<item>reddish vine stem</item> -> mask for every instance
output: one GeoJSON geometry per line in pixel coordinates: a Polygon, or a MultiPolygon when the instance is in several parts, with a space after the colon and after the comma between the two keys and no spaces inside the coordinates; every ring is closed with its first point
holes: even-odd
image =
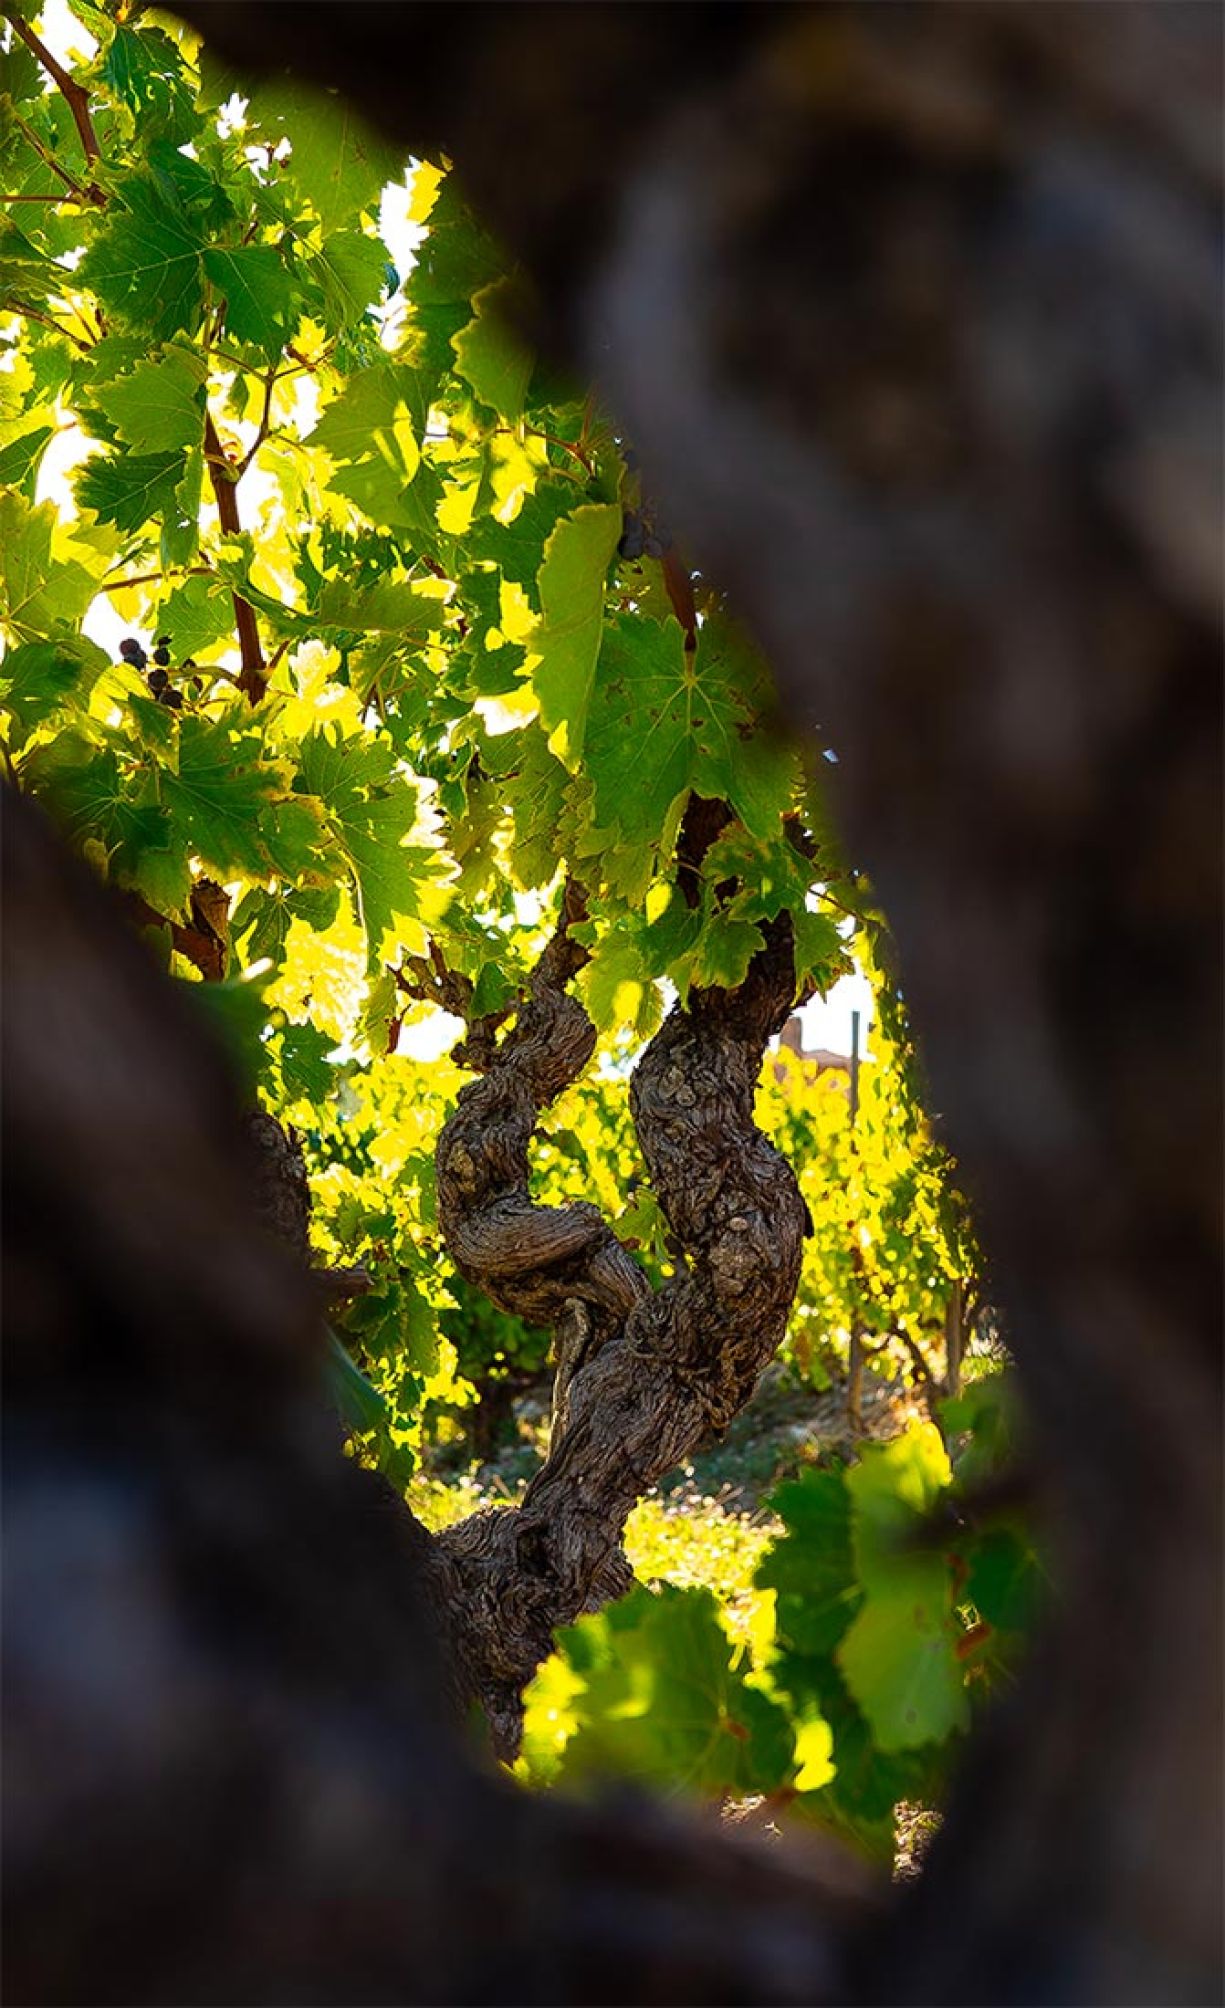
{"type": "MultiPolygon", "coordinates": [[[[253,706],[260,702],[267,689],[267,675],[255,610],[242,595],[234,590],[232,597],[240,654],[241,668],[238,685],[253,706]]],[[[241,534],[241,526],[236,487],[211,414],[205,414],[204,453],[222,529],[231,534],[241,534]]]]}
{"type": "MultiPolygon", "coordinates": [[[[100,157],[100,148],[92,122],[87,91],[55,57],[30,25],[13,8],[5,7],[4,12],[17,33],[51,77],[67,102],[82,144],[87,163],[91,164],[100,157]]],[[[101,191],[92,186],[87,192],[90,200],[99,203],[105,201],[101,191]]]]}
{"type": "Polygon", "coordinates": [[[194,882],[189,898],[189,920],[183,924],[161,913],[139,893],[131,889],[122,891],[119,896],[123,907],[137,927],[169,929],[173,949],[194,965],[206,981],[221,981],[224,977],[227,965],[229,900],[223,889],[205,877],[194,882]]]}

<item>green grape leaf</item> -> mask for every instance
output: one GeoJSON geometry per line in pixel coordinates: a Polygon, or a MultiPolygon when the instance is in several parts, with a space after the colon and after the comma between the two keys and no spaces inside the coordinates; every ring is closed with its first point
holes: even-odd
{"type": "Polygon", "coordinates": [[[377,209],[383,185],[403,174],[404,154],[364,124],[344,98],[289,79],[280,78],[251,87],[246,117],[249,130],[265,135],[272,145],[287,137],[292,151],[280,172],[312,207],[326,232],[352,222],[361,211],[377,209]]]}
{"type": "Polygon", "coordinates": [[[784,1523],[785,1533],[766,1554],[758,1568],[755,1584],[776,1592],[776,1637],[780,1653],[820,1654],[832,1652],[862,1605],[863,1594],[856,1579],[851,1540],[851,1505],[843,1473],[812,1471],[780,1488],[770,1503],[784,1523]]]}
{"type": "Polygon", "coordinates": [[[162,455],[199,444],[203,427],[205,368],[203,360],[177,347],[168,349],[160,359],[141,363],[131,374],[113,380],[99,394],[99,403],[126,445],[137,454],[162,455]]]}
{"type": "Polygon", "coordinates": [[[825,986],[847,965],[844,937],[837,922],[827,913],[813,912],[802,903],[790,907],[792,923],[797,982],[801,984],[809,977],[814,977],[825,986]]]}
{"type": "Polygon", "coordinates": [[[686,966],[686,981],[704,987],[737,988],[744,981],[753,958],[765,944],[760,928],[753,923],[716,909],[711,915],[686,966]]]}
{"type": "Polygon", "coordinates": [[[100,748],[78,732],[64,731],[52,742],[38,747],[26,759],[24,771],[29,785],[45,801],[76,845],[92,840],[107,853],[113,873],[122,878],[131,874],[144,851],[165,851],[172,838],[167,810],[153,802],[138,800],[112,749],[100,748]]]}
{"type": "Polygon", "coordinates": [[[60,709],[70,697],[82,705],[101,672],[107,667],[106,653],[85,636],[66,636],[58,640],[25,643],[9,650],[0,663],[0,703],[19,725],[21,740],[60,709]]]}
{"type": "Polygon", "coordinates": [[[282,1090],[288,1100],[305,1099],[317,1106],[327,1099],[337,1076],[328,1056],[333,1049],[333,1040],[312,1024],[287,1024],[275,1035],[272,1046],[280,1074],[282,1090]]]}
{"type": "Polygon", "coordinates": [[[57,520],[56,508],[49,502],[33,507],[19,491],[0,491],[0,620],[19,639],[37,639],[80,619],[96,592],[96,582],[83,565],[74,560],[58,561],[51,552],[57,520]]]}
{"type": "Polygon", "coordinates": [[[386,742],[343,740],[321,729],[306,736],[299,750],[300,783],[319,800],[353,869],[372,970],[380,965],[384,936],[407,925],[416,948],[425,947],[420,935],[421,893],[426,883],[439,877],[438,851],[422,839],[418,787],[393,772],[393,756],[386,742]]]}
{"type": "Polygon", "coordinates": [[[557,523],[548,537],[537,583],[543,621],[532,641],[538,660],[532,675],[543,721],[552,735],[549,745],[572,770],[582,755],[594,673],[601,648],[605,576],[621,531],[621,511],[610,504],[589,504],[557,523]]]}
{"type": "Polygon", "coordinates": [[[169,572],[176,567],[188,564],[196,555],[199,543],[200,524],[199,519],[203,486],[204,458],[202,448],[195,447],[187,453],[181,477],[175,485],[171,502],[161,518],[160,556],[164,571],[169,572]]]}
{"type": "Polygon", "coordinates": [[[883,1752],[899,1751],[942,1740],[967,1726],[969,1713],[964,1678],[947,1619],[947,1581],[942,1585],[933,1580],[927,1596],[913,1583],[904,1590],[899,1584],[892,1595],[876,1594],[868,1599],[837,1649],[838,1663],[883,1752]]]}
{"type": "Polygon", "coordinates": [[[198,122],[178,51],[169,37],[148,25],[139,32],[121,23],[114,25],[111,41],[99,66],[100,80],[140,118],[142,132],[164,130],[177,146],[194,136],[198,122]]]}
{"type": "Polygon", "coordinates": [[[232,595],[227,583],[197,574],[186,579],[172,590],[161,603],[157,619],[158,632],[168,634],[173,657],[180,661],[203,653],[222,641],[233,638],[234,620],[232,595]]]}
{"type": "Polygon", "coordinates": [[[419,437],[424,427],[416,372],[402,365],[384,362],[357,373],[327,408],[307,443],[324,449],[336,464],[332,486],[357,504],[373,523],[412,528],[417,516],[404,497],[416,477],[420,463],[419,437]]]}
{"type": "Polygon", "coordinates": [[[795,1741],[784,1711],[732,1667],[732,1649],[718,1619],[715,1599],[708,1590],[664,1586],[655,1592],[641,1586],[608,1610],[559,1635],[559,1647],[584,1686],[571,1703],[577,1726],[562,1755],[558,1776],[572,1784],[612,1770],[674,1791],[686,1788],[712,1796],[769,1791],[781,1784],[791,1767],[795,1741]]]}
{"type": "Polygon", "coordinates": [[[772,686],[760,657],[750,647],[740,629],[722,612],[714,612],[700,625],[695,665],[700,709],[690,712],[702,751],[702,766],[692,785],[705,796],[726,799],[751,833],[768,839],[776,836],[780,819],[789,809],[798,776],[798,760],[794,746],[783,737],[775,723],[775,701],[772,686]]]}
{"type": "Polygon", "coordinates": [[[109,208],[79,268],[79,281],[93,290],[109,314],[121,324],[159,341],[194,327],[202,299],[201,253],[204,245],[203,225],[150,176],[138,174],[120,180],[109,208]]]}
{"type": "Polygon", "coordinates": [[[54,435],[55,427],[48,425],[35,427],[23,433],[0,449],[0,487],[18,487],[24,482],[37,465],[45,448],[54,435]]]}
{"type": "Polygon", "coordinates": [[[466,206],[449,174],[441,185],[429,219],[429,229],[419,251],[417,264],[409,283],[409,297],[418,306],[463,303],[464,319],[468,318],[467,305],[479,290],[503,276],[506,260],[466,206]]]}
{"type": "Polygon", "coordinates": [[[754,661],[726,624],[713,618],[702,627],[696,653],[687,652],[679,624],[647,622],[623,614],[606,626],[595,675],[585,746],[600,825],[618,825],[627,838],[657,842],[677,799],[690,789],[709,798],[727,800],[754,835],[774,836],[791,799],[793,754],[762,731],[754,661]]]}
{"type": "Polygon", "coordinates": [[[537,612],[540,608],[538,581],[548,539],[557,524],[574,510],[576,490],[572,482],[545,478],[523,501],[517,515],[507,524],[488,514],[476,519],[465,539],[465,551],[472,559],[492,560],[506,580],[524,587],[537,612]]]}
{"type": "Polygon", "coordinates": [[[236,214],[233,202],[206,162],[197,155],[184,152],[168,135],[158,135],[148,144],[147,155],[154,185],[166,202],[188,215],[194,224],[211,235],[219,234],[234,222],[236,214]]]}
{"type": "Polygon", "coordinates": [[[796,1690],[805,1708],[816,1708],[832,1733],[835,1776],[827,1787],[815,1795],[810,1810],[845,1828],[871,1854],[887,1861],[893,1851],[893,1810],[901,1799],[928,1801],[939,1791],[941,1754],[933,1749],[886,1752],[879,1747],[865,1718],[852,1700],[834,1661],[822,1656],[792,1662],[796,1690]]]}
{"type": "Polygon", "coordinates": [[[119,529],[133,534],[153,518],[169,511],[177,519],[177,488],[186,471],[186,455],[180,450],[147,454],[98,454],[90,457],[77,475],[74,490],[79,506],[94,510],[100,522],[113,524],[119,529]]]}
{"type": "Polygon", "coordinates": [[[975,1606],[981,1618],[1001,1630],[1027,1630],[1034,1621],[1041,1602],[1042,1576],[1031,1544],[1007,1528],[993,1528],[979,1535],[970,1546],[964,1596],[975,1606]]]}
{"type": "MultiPolygon", "coordinates": [[[[888,1445],[867,1447],[860,1462],[847,1476],[846,1483],[852,1501],[856,1571],[866,1590],[891,1594],[900,1577],[913,1568],[924,1569],[933,1557],[922,1542],[924,1516],[932,1511],[951,1482],[951,1470],[942,1440],[933,1423],[916,1424],[888,1445]]],[[[947,1566],[939,1556],[940,1566],[947,1579],[947,1566]]]]}
{"type": "Polygon", "coordinates": [[[314,628],[351,630],[369,635],[385,633],[394,636],[405,647],[421,646],[441,625],[440,603],[417,593],[409,583],[390,579],[371,584],[359,584],[341,576],[328,579],[320,590],[311,623],[314,628]]]}
{"type": "Polygon", "coordinates": [[[509,322],[519,290],[512,279],[501,279],[477,293],[473,298],[474,318],[451,338],[458,371],[479,401],[513,424],[521,417],[533,363],[532,356],[509,322]]]}
{"type": "Polygon", "coordinates": [[[252,244],[234,249],[214,248],[203,252],[204,271],[225,302],[225,328],[236,341],[250,343],[274,359],[294,331],[297,315],[297,295],[292,277],[275,247],[252,244]]]}
{"type": "Polygon", "coordinates": [[[259,736],[235,731],[226,717],[215,719],[184,712],[180,730],[178,772],[162,774],[163,798],[188,844],[206,865],[222,877],[237,871],[259,879],[275,869],[294,877],[313,863],[321,831],[317,815],[306,801],[290,793],[286,774],[279,767],[261,761],[259,736]]]}
{"type": "Polygon", "coordinates": [[[360,1434],[384,1431],[390,1422],[388,1404],[357,1367],[334,1331],[328,1328],[328,1379],[332,1399],[347,1427],[360,1434]]]}
{"type": "Polygon", "coordinates": [[[964,1725],[969,1715],[963,1672],[954,1650],[958,1634],[952,1611],[952,1584],[948,1559],[924,1539],[924,1519],[950,1482],[951,1474],[943,1444],[934,1424],[918,1424],[886,1447],[871,1446],[845,1480],[851,1497],[856,1572],[866,1594],[864,1604],[837,1649],[838,1663],[882,1751],[904,1750],[944,1738],[964,1725]]]}
{"type": "Polygon", "coordinates": [[[380,303],[386,285],[386,252],[379,238],[355,229],[334,232],[326,238],[310,267],[311,275],[319,284],[324,304],[324,323],[332,333],[359,323],[371,306],[380,303]]]}
{"type": "Polygon", "coordinates": [[[136,850],[125,851],[111,865],[116,878],[143,895],[156,912],[173,921],[186,921],[193,880],[190,858],[168,818],[162,843],[149,841],[136,850]]]}
{"type": "Polygon", "coordinates": [[[606,1031],[625,1022],[636,1013],[643,988],[649,980],[638,941],[617,930],[599,941],[580,979],[580,993],[586,1010],[599,1031],[606,1031]]]}

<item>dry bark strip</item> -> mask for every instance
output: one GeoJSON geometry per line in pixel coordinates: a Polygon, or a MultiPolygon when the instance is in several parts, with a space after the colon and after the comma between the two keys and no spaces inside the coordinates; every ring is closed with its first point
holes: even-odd
{"type": "Polygon", "coordinates": [[[776,921],[738,990],[696,990],[671,1012],[634,1071],[630,1105],[648,1169],[678,1250],[677,1273],[655,1292],[594,1206],[581,1202],[560,1209],[537,1206],[529,1196],[529,1146],[540,1114],[590,1061],[595,1028],[564,986],[586,957],[568,936],[566,915],[533,977],[529,999],[480,1080],[464,1089],[437,1149],[439,1216],[447,1248],[463,1274],[509,1312],[554,1329],[557,1352],[553,1429],[548,1455],[519,1508],[483,1510],[440,1536],[456,1616],[460,1672],[484,1707],[499,1755],[514,1756],[522,1727],[522,1689],[550,1649],[553,1631],[625,1589],[632,1578],[620,1547],[625,1521],[638,1497],[741,1408],[781,1341],[798,1280],[808,1216],[792,1170],[753,1123],[753,1099],[763,1052],[795,1004],[795,976],[789,920],[776,921]]]}

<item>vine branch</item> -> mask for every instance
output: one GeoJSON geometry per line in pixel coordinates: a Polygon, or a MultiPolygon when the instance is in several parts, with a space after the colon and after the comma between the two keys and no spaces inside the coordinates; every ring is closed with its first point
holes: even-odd
{"type": "MultiPolygon", "coordinates": [[[[68,104],[89,165],[100,157],[100,149],[91,117],[87,91],[56,58],[29,24],[14,8],[6,6],[3,11],[18,34],[53,80],[68,104]]],[[[92,187],[87,193],[90,199],[100,203],[103,199],[101,192],[92,187]]]]}
{"type": "MultiPolygon", "coordinates": [[[[238,685],[253,706],[260,702],[267,689],[267,671],[254,607],[235,590],[232,595],[240,653],[241,669],[238,685]]],[[[241,523],[234,475],[225,456],[211,413],[205,413],[204,454],[222,528],[229,534],[241,534],[241,523]]]]}

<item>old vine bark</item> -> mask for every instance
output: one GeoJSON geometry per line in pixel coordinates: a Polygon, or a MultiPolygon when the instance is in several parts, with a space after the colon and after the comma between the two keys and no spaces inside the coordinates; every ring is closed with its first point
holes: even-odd
{"type": "Polygon", "coordinates": [[[533,975],[529,999],[486,1063],[484,1078],[464,1089],[436,1148],[440,1221],[447,1246],[462,1272],[509,1312],[553,1328],[558,1354],[550,1451],[517,1510],[484,1510],[439,1537],[452,1588],[460,1673],[484,1704],[499,1752],[512,1756],[519,1742],[522,1688],[549,1650],[552,1631],[626,1588],[631,1576],[619,1546],[626,1517],[642,1493],[690,1452],[706,1431],[728,1423],[781,1342],[798,1279],[807,1214],[793,1172],[753,1123],[753,1096],[765,1046],[786,1020],[796,997],[789,921],[776,921],[738,991],[698,990],[673,1010],[636,1067],[630,1098],[638,1138],[677,1250],[677,1274],[656,1292],[592,1205],[544,1208],[529,1199],[529,1143],[542,1111],[583,1069],[594,1051],[595,1029],[565,984],[587,958],[566,931],[581,904],[570,887],[559,928],[533,975]]]}

